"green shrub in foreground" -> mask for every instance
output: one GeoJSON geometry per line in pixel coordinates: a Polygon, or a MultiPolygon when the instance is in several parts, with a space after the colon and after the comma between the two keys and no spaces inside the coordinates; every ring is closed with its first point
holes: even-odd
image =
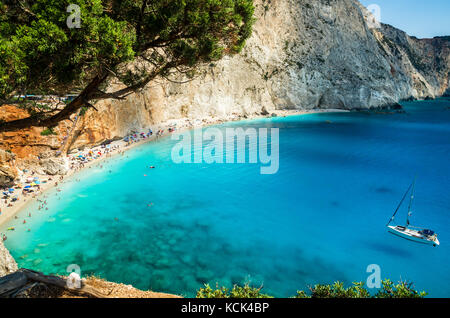
{"type": "Polygon", "coordinates": [[[215,291],[208,285],[210,284],[205,284],[205,287],[198,290],[197,294],[197,298],[272,298],[274,297],[261,293],[262,286],[261,288],[255,288],[248,285],[250,284],[246,284],[242,287],[235,284],[231,290],[225,287],[220,287],[220,289],[217,285],[215,291]]]}
{"type": "MultiPolygon", "coordinates": [[[[384,280],[381,287],[376,294],[371,295],[362,282],[353,283],[353,286],[346,288],[342,282],[337,282],[331,285],[322,285],[320,284],[310,287],[310,292],[298,291],[294,298],[422,298],[426,296],[427,292],[419,292],[413,289],[412,283],[400,282],[396,284],[389,280],[384,280]]],[[[273,298],[273,296],[261,293],[262,287],[258,288],[251,287],[247,282],[243,287],[235,284],[231,290],[225,287],[217,287],[213,290],[207,283],[204,288],[200,288],[197,293],[197,298],[273,298]]]]}

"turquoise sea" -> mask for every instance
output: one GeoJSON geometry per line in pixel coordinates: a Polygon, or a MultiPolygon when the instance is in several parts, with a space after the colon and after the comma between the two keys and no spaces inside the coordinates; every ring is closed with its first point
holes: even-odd
{"type": "MultiPolygon", "coordinates": [[[[321,283],[366,281],[368,264],[380,265],[382,278],[411,281],[417,289],[426,290],[432,297],[450,297],[450,100],[440,99],[435,101],[404,102],[406,114],[354,113],[331,113],[247,121],[216,126],[221,129],[228,127],[280,128],[280,168],[276,175],[261,175],[258,164],[176,164],[171,161],[171,151],[175,142],[168,137],[141,146],[80,172],[61,186],[62,192],[52,190],[46,194],[49,210],[37,210],[38,203],[32,203],[0,231],[15,225],[16,231],[8,231],[6,245],[21,266],[49,273],[66,274],[67,265],[79,264],[83,276],[92,274],[140,288],[192,296],[203,283],[226,285],[249,282],[255,286],[265,285],[263,291],[281,297],[291,296],[310,285],[321,283]],[[416,174],[417,176],[416,196],[412,224],[431,228],[439,234],[441,246],[431,247],[405,240],[388,233],[385,225],[416,174]]],[[[406,216],[406,204],[398,214],[397,221],[403,223],[406,216]]]]}

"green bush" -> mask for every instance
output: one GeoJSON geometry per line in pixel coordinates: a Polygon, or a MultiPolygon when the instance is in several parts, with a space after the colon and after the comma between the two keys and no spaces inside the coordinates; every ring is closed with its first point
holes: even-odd
{"type": "Polygon", "coordinates": [[[47,128],[43,130],[40,134],[43,136],[56,135],[56,133],[54,132],[52,128],[47,128]]]}
{"type": "MultiPolygon", "coordinates": [[[[316,285],[312,288],[310,288],[311,298],[370,298],[370,293],[364,288],[364,284],[361,282],[352,284],[354,285],[348,288],[345,288],[343,282],[337,282],[332,285],[316,285]]],[[[304,292],[297,292],[298,296],[300,294],[304,292]]]]}
{"type": "MultiPolygon", "coordinates": [[[[382,282],[382,286],[375,295],[371,295],[362,282],[353,283],[353,286],[346,288],[342,282],[337,282],[331,285],[323,285],[319,284],[311,287],[309,294],[303,291],[297,291],[297,294],[292,298],[422,298],[426,296],[427,292],[419,292],[413,289],[412,283],[400,282],[395,285],[391,280],[386,280],[382,282]]],[[[231,291],[225,287],[217,287],[213,290],[207,283],[204,288],[200,288],[197,293],[197,298],[273,298],[272,296],[261,293],[262,287],[258,288],[251,287],[247,282],[243,287],[234,285],[231,291]]]]}
{"type": "Polygon", "coordinates": [[[390,280],[386,280],[382,282],[382,288],[378,292],[375,297],[378,298],[424,298],[427,294],[425,291],[419,292],[413,289],[412,283],[400,282],[396,285],[390,280]]]}
{"type": "Polygon", "coordinates": [[[197,294],[197,298],[272,298],[274,297],[261,293],[262,287],[258,288],[251,287],[248,283],[243,286],[234,285],[231,291],[225,287],[220,287],[220,289],[217,285],[215,291],[208,285],[210,284],[205,284],[205,287],[198,290],[197,294]]]}

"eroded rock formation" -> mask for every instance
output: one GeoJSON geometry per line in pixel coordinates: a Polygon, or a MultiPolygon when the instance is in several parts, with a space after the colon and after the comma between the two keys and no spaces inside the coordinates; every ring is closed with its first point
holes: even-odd
{"type": "Polygon", "coordinates": [[[2,277],[9,274],[14,272],[18,270],[17,264],[9,252],[4,246],[2,241],[0,238],[0,277],[2,277]]]}
{"type": "MultiPolygon", "coordinates": [[[[18,175],[18,170],[38,168],[44,170],[50,165],[49,170],[54,170],[54,164],[39,160],[39,158],[43,159],[53,157],[60,147],[64,137],[70,126],[70,122],[61,122],[57,127],[53,128],[54,134],[44,134],[45,128],[35,127],[18,131],[0,133],[0,187],[10,184],[18,175]]],[[[0,106],[0,120],[12,120],[22,118],[29,116],[27,112],[13,105],[0,106]]]]}
{"type": "Polygon", "coordinates": [[[11,185],[16,178],[18,174],[15,165],[15,154],[9,152],[2,149],[0,149],[0,186],[6,186],[11,185]]]}

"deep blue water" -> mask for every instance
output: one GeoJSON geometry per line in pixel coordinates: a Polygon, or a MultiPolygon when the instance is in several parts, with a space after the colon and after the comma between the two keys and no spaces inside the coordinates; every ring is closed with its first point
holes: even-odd
{"type": "MultiPolygon", "coordinates": [[[[49,211],[37,211],[37,203],[32,204],[6,226],[16,226],[16,232],[8,232],[7,246],[21,266],[50,273],[65,274],[68,264],[79,264],[83,275],[95,274],[109,280],[131,284],[139,288],[194,296],[197,289],[204,283],[227,285],[248,282],[257,286],[264,284],[264,291],[281,297],[294,295],[296,291],[317,283],[365,281],[368,275],[365,270],[369,264],[379,264],[383,278],[412,281],[417,289],[429,291],[430,296],[450,297],[450,166],[450,102],[442,100],[404,103],[407,114],[375,114],[353,113],[319,114],[233,123],[217,127],[275,127],[280,128],[280,169],[276,175],[261,175],[259,164],[175,164],[169,159],[175,142],[167,138],[135,148],[98,166],[82,171],[61,187],[62,192],[48,192],[49,211]],[[439,235],[441,246],[436,248],[407,241],[389,234],[384,226],[415,175],[417,175],[416,198],[412,224],[433,228],[439,235]],[[25,217],[28,223],[21,225],[25,217]]],[[[405,205],[397,220],[403,222],[406,215],[405,205]]]]}

